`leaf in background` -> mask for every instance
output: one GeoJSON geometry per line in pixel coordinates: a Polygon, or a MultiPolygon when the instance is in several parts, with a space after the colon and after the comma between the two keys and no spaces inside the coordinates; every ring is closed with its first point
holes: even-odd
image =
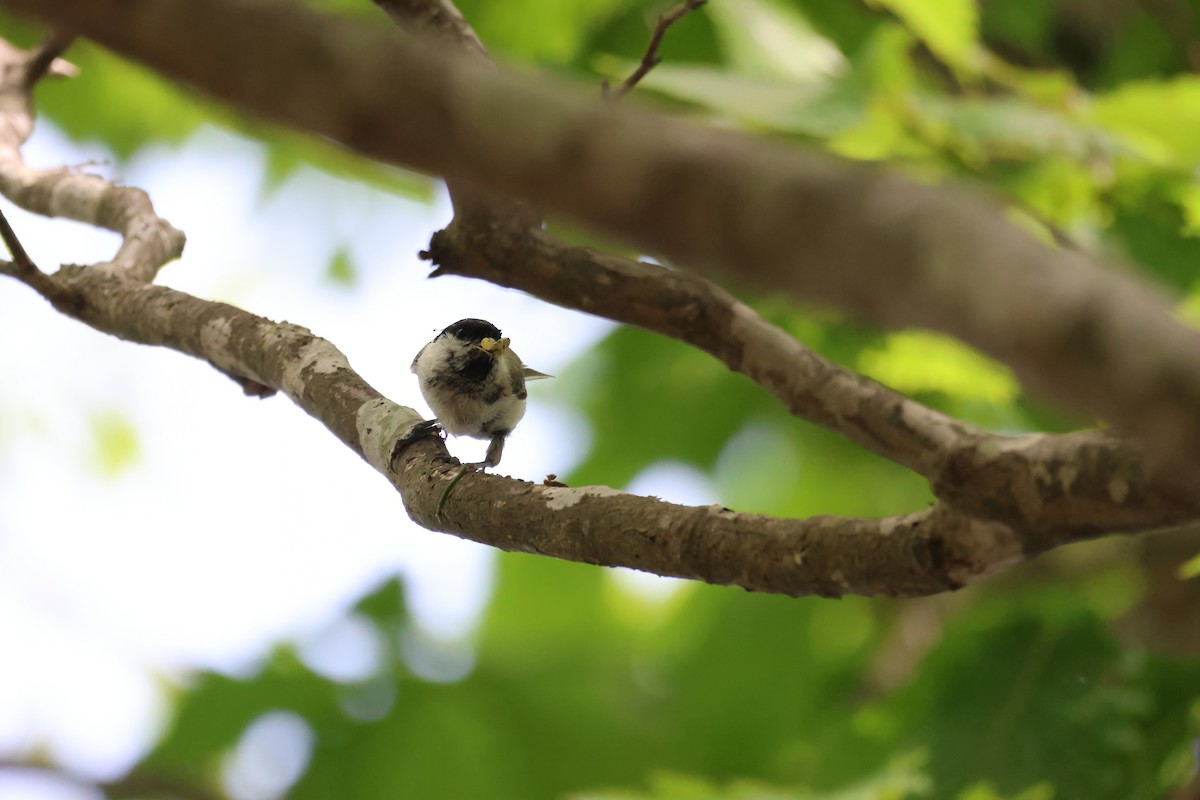
{"type": "Polygon", "coordinates": [[[979,15],[976,0],[870,0],[889,10],[902,20],[940,59],[953,68],[968,73],[978,70],[979,41],[979,15]]]}
{"type": "Polygon", "coordinates": [[[895,100],[906,99],[918,84],[917,74],[912,62],[910,53],[915,41],[911,32],[898,23],[881,24],[865,42],[862,49],[853,62],[853,70],[870,94],[879,99],[895,100]]]}
{"type": "MultiPolygon", "coordinates": [[[[1003,796],[996,791],[990,783],[984,782],[969,787],[957,796],[956,800],[1006,800],[1003,796]]],[[[1054,787],[1047,783],[1040,783],[1016,794],[1009,796],[1010,800],[1054,800],[1056,793],[1054,787]]]]}
{"type": "Polygon", "coordinates": [[[1067,157],[1051,156],[1041,160],[1031,160],[1006,186],[1007,191],[1025,208],[1035,213],[1038,219],[1068,228],[1082,224],[1097,225],[1107,221],[1107,211],[1098,195],[1104,188],[1102,171],[1090,168],[1087,164],[1067,157]]]}
{"type": "Polygon", "coordinates": [[[1200,156],[1200,138],[1193,134],[1200,126],[1200,76],[1180,76],[1169,80],[1127,82],[1114,90],[1095,97],[1087,113],[1088,118],[1124,140],[1143,157],[1158,164],[1192,167],[1200,156]]]}
{"type": "Polygon", "coordinates": [[[844,72],[847,65],[846,60],[833,42],[816,32],[802,14],[795,8],[773,0],[723,0],[706,6],[707,12],[712,18],[724,50],[729,71],[747,77],[804,84],[820,84],[844,72]]]}
{"type": "Polygon", "coordinates": [[[859,358],[857,368],[863,374],[903,393],[940,392],[959,398],[981,401],[1000,406],[1011,406],[1020,392],[1020,387],[1010,369],[949,336],[925,331],[905,331],[887,335],[883,347],[866,350],[859,358]]]}
{"type": "Polygon", "coordinates": [[[1179,568],[1179,577],[1184,580],[1189,580],[1200,576],[1200,553],[1182,564],[1179,568]]]}
{"type": "MultiPolygon", "coordinates": [[[[839,79],[846,71],[847,61],[831,41],[817,33],[797,9],[769,0],[726,0],[705,6],[725,54],[725,64],[690,64],[667,59],[642,79],[640,86],[679,100],[701,105],[723,116],[761,127],[819,137],[827,137],[861,120],[864,101],[858,88],[839,79]]],[[[636,62],[604,55],[595,59],[594,68],[614,81],[634,70],[636,62]]]]}
{"type": "MultiPolygon", "coordinates": [[[[566,65],[577,58],[591,30],[601,26],[626,5],[625,0],[578,0],[568,3],[561,0],[461,0],[457,6],[489,49],[504,60],[531,63],[566,65]]],[[[643,40],[642,49],[648,36],[646,32],[643,40]]],[[[664,11],[669,4],[661,4],[664,11]]]]}
{"type": "Polygon", "coordinates": [[[142,148],[164,143],[178,146],[205,124],[215,125],[259,139],[266,155],[265,183],[268,190],[276,188],[305,164],[338,177],[358,180],[412,199],[428,202],[432,197],[434,181],[428,177],[359,157],[332,143],[245,118],[183,90],[153,73],[82,41],[73,46],[69,55],[82,69],[78,78],[48,81],[38,91],[39,110],[74,140],[100,140],[120,160],[127,160],[142,148]]]}
{"type": "Polygon", "coordinates": [[[216,108],[196,95],[189,94],[152,72],[115,56],[84,40],[80,40],[70,49],[69,58],[81,68],[79,76],[65,80],[47,81],[38,91],[38,110],[76,140],[100,140],[120,159],[128,159],[139,149],[155,143],[179,144],[203,124],[218,115],[216,108]]]}
{"type": "Polygon", "coordinates": [[[877,456],[842,437],[818,427],[783,416],[754,420],[730,439],[721,454],[714,471],[722,502],[739,511],[787,517],[805,517],[823,514],[844,514],[854,516],[877,516],[916,511],[927,507],[932,498],[925,480],[891,462],[877,456]]]}
{"type": "Polygon", "coordinates": [[[265,151],[264,188],[266,194],[278,189],[291,177],[306,166],[314,168],[338,178],[358,181],[409,199],[427,203],[432,201],[436,180],[430,177],[358,156],[331,142],[257,122],[237,123],[237,129],[263,142],[265,151]]]}
{"type": "Polygon", "coordinates": [[[651,779],[649,791],[617,790],[571,794],[564,800],[906,800],[927,797],[932,787],[921,768],[925,760],[923,754],[918,753],[897,757],[879,773],[852,786],[831,792],[816,793],[802,788],[786,788],[746,779],[736,780],[723,785],[693,776],[670,773],[658,773],[651,779]]]}
{"type": "Polygon", "coordinates": [[[1163,194],[1156,191],[1144,194],[1135,206],[1122,202],[1105,234],[1107,239],[1126,257],[1138,265],[1143,271],[1181,293],[1191,291],[1200,277],[1200,238],[1186,233],[1188,223],[1182,210],[1164,194],[1175,194],[1169,187],[1163,187],[1163,194]]]}
{"type": "Polygon", "coordinates": [[[1120,154],[1124,149],[1117,139],[1085,122],[1081,123],[1060,112],[1018,99],[977,100],[970,98],[951,98],[923,92],[912,109],[915,121],[934,143],[954,153],[970,164],[979,164],[996,159],[1031,160],[1040,156],[1057,156],[1079,160],[1120,154]]]}
{"type": "MultiPolygon", "coordinates": [[[[863,98],[853,85],[840,81],[824,86],[760,79],[727,72],[716,67],[660,64],[638,84],[643,89],[650,89],[672,98],[700,105],[723,117],[741,121],[755,127],[826,138],[860,122],[863,116],[863,98]]],[[[636,66],[632,63],[602,57],[596,61],[596,70],[611,76],[626,75],[636,66]]]]}
{"type": "Polygon", "coordinates": [[[111,409],[91,414],[92,449],[91,462],[102,476],[109,479],[115,478],[132,466],[140,456],[140,450],[137,431],[133,424],[118,411],[111,409]]]}
{"type": "Polygon", "coordinates": [[[567,481],[572,484],[589,483],[624,486],[646,467],[661,460],[676,460],[705,469],[710,468],[726,442],[753,412],[778,403],[744,377],[731,372],[709,355],[680,343],[633,328],[620,328],[591,350],[560,384],[571,387],[572,397],[566,401],[589,417],[593,433],[591,451],[567,481]]]}
{"type": "Polygon", "coordinates": [[[500,554],[497,587],[484,617],[479,645],[481,657],[516,668],[523,664],[544,662],[548,658],[575,657],[621,637],[622,629],[608,611],[604,590],[604,572],[585,565],[553,561],[521,554],[500,554]],[[547,603],[546,598],[554,598],[554,602],[547,603]]]}
{"type": "Polygon", "coordinates": [[[1120,27],[1120,35],[1111,38],[1105,49],[1105,59],[1097,75],[1097,83],[1102,86],[1114,85],[1119,82],[1147,78],[1155,78],[1181,71],[1191,71],[1192,55],[1187,53],[1194,31],[1194,11],[1184,6],[1179,9],[1186,16],[1174,18],[1168,11],[1161,16],[1143,9],[1136,8],[1136,4],[1128,9],[1120,27]]]}
{"type": "MultiPolygon", "coordinates": [[[[657,14],[670,8],[670,3],[645,3],[641,1],[626,4],[589,32],[573,63],[583,74],[584,80],[593,81],[596,74],[594,67],[599,60],[622,60],[627,63],[637,63],[643,57],[656,22],[657,14]]],[[[664,65],[699,65],[720,66],[725,62],[711,16],[706,12],[692,12],[672,26],[661,42],[658,51],[664,65]]],[[[622,81],[628,73],[618,76],[622,81]]],[[[616,79],[617,75],[609,75],[609,79],[616,79]]]]}
{"type": "Polygon", "coordinates": [[[981,31],[984,38],[991,43],[1001,42],[1019,47],[1029,52],[1037,52],[1051,36],[1055,9],[1052,3],[1031,3],[1026,0],[988,0],[981,18],[981,31]]]}
{"type": "Polygon", "coordinates": [[[359,279],[358,271],[347,248],[343,246],[336,251],[331,260],[326,273],[330,281],[339,287],[348,288],[356,284],[359,279]]]}
{"type": "Polygon", "coordinates": [[[986,605],[946,628],[940,645],[926,656],[916,681],[881,704],[889,720],[877,729],[889,732],[875,742],[886,747],[925,747],[931,755],[929,771],[940,793],[957,792],[986,779],[1003,795],[1029,790],[1035,797],[1044,793],[1043,781],[1058,788],[1062,797],[1161,797],[1165,787],[1158,766],[1188,738],[1185,722],[1195,691],[1186,681],[1200,679],[1200,661],[1184,663],[1158,658],[1124,656],[1104,622],[1088,605],[1089,599],[1066,586],[1038,588],[1027,587],[1019,597],[997,592],[986,605]]]}

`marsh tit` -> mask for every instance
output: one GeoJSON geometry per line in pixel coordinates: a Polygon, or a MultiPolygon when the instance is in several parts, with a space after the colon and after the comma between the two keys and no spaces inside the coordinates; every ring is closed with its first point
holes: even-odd
{"type": "Polygon", "coordinates": [[[434,432],[439,427],[454,435],[491,440],[484,460],[475,466],[494,467],[500,462],[505,440],[525,414],[527,393],[526,381],[552,377],[525,366],[496,326],[481,319],[462,319],[447,327],[417,353],[410,369],[418,376],[421,392],[437,418],[425,423],[424,433],[434,432]]]}

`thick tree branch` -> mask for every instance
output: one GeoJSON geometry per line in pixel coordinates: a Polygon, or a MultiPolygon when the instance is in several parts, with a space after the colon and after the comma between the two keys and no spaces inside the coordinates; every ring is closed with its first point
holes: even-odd
{"type": "MultiPolygon", "coordinates": [[[[371,0],[403,29],[431,40],[447,44],[476,63],[492,69],[494,65],[476,34],[450,0],[371,0]]],[[[485,191],[468,178],[463,177],[446,181],[455,212],[455,217],[460,223],[481,231],[515,231],[541,226],[541,214],[533,208],[516,200],[485,191]]]]}
{"type": "MultiPolygon", "coordinates": [[[[422,440],[406,449],[395,465],[389,463],[394,443],[422,418],[414,410],[393,404],[367,384],[333,345],[299,326],[272,322],[229,305],[201,300],[171,289],[112,277],[86,267],[56,277],[85,299],[78,318],[96,329],[135,342],[170,347],[283,392],[386,477],[400,491],[409,514],[419,524],[497,547],[607,566],[625,566],[662,574],[791,595],[882,594],[892,596],[922,595],[959,588],[1051,546],[1113,530],[1102,517],[1086,528],[1061,529],[1053,542],[1039,532],[969,517],[943,506],[915,514],[879,519],[815,518],[791,521],[737,513],[719,507],[689,508],[599,487],[549,487],[468,471],[439,516],[440,496],[459,470],[439,439],[422,440]]],[[[1179,521],[1181,513],[1135,483],[1125,490],[1127,515],[1119,521],[1135,529],[1179,521]]]]}
{"type": "Polygon", "coordinates": [[[554,303],[658,332],[709,352],[733,370],[742,373],[776,396],[793,414],[837,432],[875,452],[934,480],[951,448],[987,435],[822,358],[710,281],[689,274],[569,245],[540,230],[530,231],[512,241],[486,230],[479,234],[456,224],[434,236],[429,255],[439,266],[435,274],[453,274],[480,278],[500,285],[517,288],[554,303]]]}
{"type": "Polygon", "coordinates": [[[630,107],[616,107],[548,82],[489,69],[353,21],[319,15],[294,0],[192,3],[188,0],[3,0],[2,5],[75,30],[249,111],[340,141],[366,155],[481,185],[554,209],[671,260],[719,273],[733,272],[811,300],[836,304],[884,325],[919,325],[951,332],[1010,365],[1027,383],[1070,405],[1094,412],[1145,439],[1152,453],[1169,461],[1175,479],[1194,481],[1200,472],[1200,334],[1173,321],[1164,297],[1128,276],[1097,268],[1079,254],[1050,250],[1007,223],[991,204],[961,190],[917,185],[897,176],[721,131],[705,130],[630,107]]]}
{"type": "MultiPolygon", "coordinates": [[[[497,196],[490,201],[487,223],[459,212],[450,227],[434,236],[429,252],[422,254],[438,267],[431,275],[456,274],[519,289],[554,303],[651,330],[696,346],[763,386],[796,415],[834,431],[933,480],[940,474],[949,449],[983,437],[982,433],[823,359],[707,279],[566,244],[528,221],[523,205],[497,196]]],[[[482,55],[473,31],[449,0],[374,0],[405,30],[459,44],[470,57],[482,55]]],[[[665,29],[704,3],[700,0],[687,0],[660,18],[646,58],[653,58],[665,29]]]]}
{"type": "MultiPolygon", "coordinates": [[[[368,385],[333,345],[296,325],[272,322],[226,304],[206,301],[149,282],[160,264],[161,248],[124,245],[120,250],[143,260],[117,272],[109,266],[64,268],[52,276],[43,275],[26,256],[13,272],[33,271],[80,301],[62,311],[101,331],[135,342],[169,347],[210,362],[221,371],[285,393],[399,489],[411,517],[423,525],[503,548],[610,566],[628,566],[664,574],[787,594],[928,594],[962,586],[1048,546],[1036,530],[970,517],[945,504],[920,513],[874,520],[821,517],[805,520],[783,520],[737,513],[718,507],[688,508],[598,487],[547,487],[469,471],[442,509],[442,494],[459,470],[438,438],[419,440],[393,461],[394,444],[422,419],[414,410],[394,405],[368,385]]],[[[1120,522],[1141,526],[1168,523],[1181,513],[1137,483],[1127,488],[1129,515],[1120,522]]],[[[97,195],[111,198],[116,216],[137,216],[152,230],[175,230],[156,216],[143,193],[109,186],[96,177],[97,195]]],[[[29,108],[8,103],[2,124],[27,131],[29,122],[16,116],[29,108]]],[[[1059,540],[1087,537],[1110,529],[1102,526],[1074,528],[1059,540]]],[[[0,163],[0,171],[25,168],[11,159],[0,163]]],[[[20,187],[0,173],[0,187],[20,187]]],[[[0,99],[14,88],[0,82],[0,99]]],[[[9,239],[15,253],[23,252],[14,236],[9,239]]],[[[125,235],[138,239],[136,227],[125,235]]],[[[20,141],[8,141],[15,153],[20,141]]]]}
{"type": "MultiPolygon", "coordinates": [[[[475,277],[528,292],[544,300],[652,330],[703,349],[774,394],[796,415],[826,427],[929,478],[937,495],[965,512],[987,518],[998,517],[1017,528],[1037,533],[1041,547],[1051,546],[1065,529],[1098,529],[1125,518],[1129,529],[1166,523],[1125,517],[1130,488],[1142,495],[1131,506],[1142,510],[1144,502],[1186,517],[1188,504],[1151,482],[1142,455],[1122,441],[1102,435],[1002,437],[988,434],[934,411],[820,357],[706,279],[566,244],[540,229],[523,226],[517,213],[505,220],[505,202],[498,198],[493,205],[499,225],[480,225],[459,215],[449,228],[435,235],[427,256],[438,266],[434,273],[475,277]]],[[[459,38],[474,39],[474,33],[448,0],[404,0],[402,15],[393,9],[392,18],[411,32],[442,36],[439,26],[430,29],[426,22],[448,12],[459,38]]],[[[683,13],[659,21],[658,33],[683,13]]]]}

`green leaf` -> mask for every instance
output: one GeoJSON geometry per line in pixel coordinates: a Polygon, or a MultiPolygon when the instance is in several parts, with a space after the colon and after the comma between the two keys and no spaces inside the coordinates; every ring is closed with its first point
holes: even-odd
{"type": "Polygon", "coordinates": [[[1020,387],[1010,369],[946,335],[922,331],[906,331],[887,335],[882,347],[868,349],[860,356],[857,366],[861,373],[904,393],[941,392],[958,398],[981,401],[1000,406],[1011,406],[1020,392],[1020,387]]]}
{"type": "Polygon", "coordinates": [[[1182,564],[1179,568],[1179,575],[1181,579],[1188,580],[1200,576],[1200,554],[1197,554],[1182,564]]]}
{"type": "Polygon", "coordinates": [[[140,454],[137,431],[133,424],[118,411],[109,409],[95,413],[91,416],[92,452],[91,461],[95,468],[103,477],[112,479],[129,469],[137,460],[140,454]]]}
{"type": "Polygon", "coordinates": [[[327,275],[331,282],[343,288],[351,287],[356,284],[359,278],[358,272],[348,249],[341,247],[333,256],[327,269],[327,275]]]}
{"type": "Polygon", "coordinates": [[[74,139],[102,141],[119,159],[128,159],[139,149],[153,143],[178,144],[217,113],[213,107],[196,96],[186,94],[174,84],[146,69],[123,60],[83,39],[70,49],[69,57],[80,69],[79,76],[71,79],[48,81],[38,89],[38,109],[74,139]]]}
{"type": "Polygon", "coordinates": [[[1023,792],[1042,798],[1053,785],[1066,797],[1161,797],[1159,766],[1188,734],[1184,722],[1195,691],[1186,684],[1200,674],[1200,663],[1124,656],[1104,620],[1085,606],[1086,600],[1068,586],[1027,587],[1019,596],[996,595],[983,607],[943,630],[941,644],[925,657],[918,679],[881,705],[888,720],[877,725],[884,733],[877,741],[925,747],[931,755],[929,771],[940,793],[958,793],[987,780],[1001,796],[1023,792]],[[1071,736],[1084,729],[1087,737],[1071,736]]]}
{"type": "Polygon", "coordinates": [[[1051,35],[1056,7],[1049,3],[1031,3],[1026,0],[988,0],[981,21],[983,37],[991,43],[1001,42],[1021,48],[1027,51],[1038,51],[1051,35]]]}
{"type": "Polygon", "coordinates": [[[1078,121],[1061,112],[1019,99],[984,100],[949,98],[922,91],[912,111],[914,121],[928,139],[972,165],[998,159],[1028,161],[1043,156],[1057,156],[1083,162],[1122,153],[1125,149],[1115,137],[1085,122],[1078,121]]]}
{"type": "Polygon", "coordinates": [[[1078,160],[1055,155],[1039,160],[1031,160],[1026,169],[1022,169],[1006,187],[1025,209],[1032,211],[1042,220],[1067,228],[1081,224],[1100,224],[1105,215],[1099,194],[1104,187],[1099,171],[1078,160]]]}
{"type": "MultiPolygon", "coordinates": [[[[463,0],[456,4],[489,50],[501,55],[507,60],[565,65],[577,58],[591,31],[604,25],[615,13],[626,5],[625,0],[579,0],[569,3],[558,0],[507,0],[501,3],[490,0],[463,0]]],[[[647,14],[647,23],[652,26],[654,18],[647,14]]],[[[648,41],[648,27],[642,35],[648,41]]],[[[663,4],[661,9],[666,10],[669,4],[663,4]]]]}
{"type": "Polygon", "coordinates": [[[1138,265],[1149,275],[1181,292],[1192,290],[1200,276],[1200,239],[1188,232],[1188,221],[1183,211],[1169,195],[1176,193],[1168,187],[1163,187],[1163,191],[1154,190],[1138,198],[1136,206],[1124,201],[1117,207],[1106,236],[1119,252],[1138,265]]]}
{"type": "Polygon", "coordinates": [[[869,0],[886,8],[902,20],[916,36],[926,43],[930,50],[950,66],[968,72],[977,70],[978,50],[979,18],[976,0],[869,0]]]}
{"type": "Polygon", "coordinates": [[[1144,158],[1161,165],[1192,166],[1200,156],[1200,138],[1192,134],[1200,124],[1200,76],[1182,76],[1169,80],[1151,80],[1126,83],[1111,92],[1097,96],[1091,105],[1087,117],[1119,136],[1144,158]]]}
{"type": "Polygon", "coordinates": [[[589,415],[594,433],[590,454],[567,480],[570,484],[591,483],[624,486],[648,465],[664,460],[676,460],[705,469],[712,467],[726,440],[738,430],[754,410],[777,404],[748,380],[731,372],[706,354],[669,339],[632,328],[617,329],[586,356],[586,360],[571,368],[554,391],[571,391],[563,401],[589,415]]]}
{"type": "Polygon", "coordinates": [[[266,156],[265,183],[268,190],[278,187],[299,168],[307,165],[338,177],[358,180],[412,199],[428,202],[433,196],[433,179],[360,157],[332,143],[245,118],[188,93],[150,71],[82,41],[71,48],[70,58],[80,66],[80,75],[73,79],[47,81],[38,91],[39,110],[75,140],[99,140],[121,160],[127,160],[142,148],[161,143],[179,145],[205,124],[217,125],[258,139],[263,143],[266,156]]]}
{"type": "MultiPolygon", "coordinates": [[[[855,85],[841,80],[825,85],[759,79],[732,73],[710,66],[680,66],[661,64],[640,81],[639,86],[673,98],[702,106],[724,117],[747,123],[749,127],[766,128],[824,138],[836,134],[862,121],[864,100],[855,85]]],[[[613,76],[627,74],[635,66],[629,62],[600,59],[595,63],[599,71],[613,76]]]]}
{"type": "Polygon", "coordinates": [[[723,0],[705,6],[712,19],[727,57],[727,66],[731,72],[753,78],[808,84],[821,83],[843,72],[846,67],[846,60],[833,42],[818,33],[797,8],[772,0],[723,0]]]}
{"type": "Polygon", "coordinates": [[[278,189],[291,177],[306,166],[339,178],[358,181],[409,199],[427,203],[432,201],[436,181],[430,177],[374,161],[355,154],[334,143],[261,123],[236,120],[231,122],[237,129],[262,141],[265,147],[264,190],[268,193],[278,189]]]}

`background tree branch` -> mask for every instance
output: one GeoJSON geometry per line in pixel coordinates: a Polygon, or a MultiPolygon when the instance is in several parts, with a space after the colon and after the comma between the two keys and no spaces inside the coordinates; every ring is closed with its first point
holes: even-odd
{"type": "Polygon", "coordinates": [[[1122,430],[1142,437],[1152,454],[1169,462],[1171,478],[1188,484],[1199,475],[1200,334],[1172,320],[1166,297],[1129,276],[1095,265],[1079,254],[1049,249],[1004,221],[993,205],[959,189],[917,185],[905,179],[722,131],[705,130],[634,108],[608,104],[558,85],[487,68],[350,20],[322,16],[291,0],[243,4],[217,0],[201,8],[182,0],[143,0],[115,5],[115,0],[4,0],[5,7],[78,30],[116,50],[247,110],[337,140],[368,156],[479,184],[551,208],[676,262],[718,273],[734,273],[810,300],[831,303],[886,326],[918,325],[950,332],[1011,366],[1028,385],[1074,407],[1102,415],[1122,430]],[[266,46],[254,33],[265,28],[275,32],[266,46]]]}
{"type": "Polygon", "coordinates": [[[707,0],[682,0],[680,3],[658,17],[645,52],[634,71],[624,80],[613,89],[607,80],[602,82],[602,88],[605,95],[612,99],[618,99],[629,93],[661,60],[658,52],[663,38],[669,28],[686,16],[702,7],[707,0]]]}
{"type": "MultiPolygon", "coordinates": [[[[817,357],[706,280],[565,245],[538,231],[512,225],[521,248],[487,258],[497,247],[516,246],[497,234],[472,243],[464,259],[488,265],[531,262],[529,282],[557,300],[669,333],[704,347],[774,390],[793,410],[865,443],[938,481],[939,494],[955,498],[925,512],[875,520],[823,517],[787,521],[715,508],[692,509],[599,487],[538,486],[490,475],[467,473],[443,508],[443,495],[457,470],[439,439],[417,442],[392,464],[393,443],[422,418],[414,411],[391,403],[365,383],[333,345],[298,326],[271,322],[226,304],[209,302],[149,283],[161,265],[182,246],[182,235],[157,216],[143,191],[115,187],[93,176],[27,170],[18,150],[30,127],[28,86],[17,81],[0,86],[12,136],[3,143],[10,156],[0,164],[0,187],[24,198],[33,211],[69,215],[119,230],[125,239],[113,264],[65,269],[45,280],[79,302],[63,311],[100,330],[136,342],[166,346],[203,359],[243,381],[284,392],[399,488],[412,519],[427,527],[508,549],[788,594],[926,594],[956,588],[1052,546],[1108,532],[1172,524],[1195,516],[1196,508],[1157,487],[1136,452],[1100,434],[1003,440],[980,433],[817,357]],[[57,204],[28,189],[44,181],[63,182],[104,208],[100,215],[83,204],[57,204]]],[[[433,257],[448,270],[453,260],[453,228],[433,243],[433,257]]],[[[32,274],[27,262],[16,274],[32,274]]]]}
{"type": "MultiPolygon", "coordinates": [[[[93,137],[111,152],[111,169],[147,189],[159,213],[186,227],[195,250],[163,279],[193,296],[155,286],[154,267],[69,266],[49,275],[56,262],[107,260],[119,247],[94,229],[11,216],[32,257],[8,234],[15,258],[0,269],[59,299],[57,315],[11,281],[7,297],[10,385],[0,409],[0,445],[11,461],[0,522],[15,521],[1,619],[19,645],[8,710],[32,722],[19,751],[109,793],[167,790],[214,796],[259,790],[299,798],[357,795],[556,797],[649,783],[646,798],[685,785],[700,792],[978,794],[1166,797],[1186,784],[1194,766],[1196,651],[1197,498],[1158,478],[1137,438],[1099,431],[1007,437],[985,431],[1066,431],[1070,423],[1021,392],[1007,371],[938,336],[860,326],[728,279],[723,289],[677,262],[580,247],[500,192],[453,180],[455,220],[428,243],[429,213],[390,193],[431,185],[217,109],[86,41],[75,51],[85,78],[38,89],[45,126],[22,152],[32,165],[94,163],[93,137]],[[398,358],[454,316],[480,315],[499,321],[530,359],[561,376],[531,411],[508,472],[568,477],[538,485],[468,472],[447,496],[458,468],[437,440],[420,441],[391,459],[391,445],[417,418],[363,381],[414,390],[398,358]],[[926,594],[995,576],[970,590],[909,600],[798,601],[650,580],[545,558],[504,557],[416,530],[312,422],[321,424],[393,485],[421,524],[504,548],[793,594],[926,594]],[[563,366],[560,359],[600,326],[515,293],[452,278],[430,284],[411,256],[424,248],[440,274],[469,275],[645,327],[706,350],[619,327],[563,366]],[[249,387],[288,394],[307,414],[276,404],[243,405],[225,382],[178,355],[124,346],[61,319],[66,314],[123,337],[189,352],[249,387]],[[243,667],[202,655],[207,632],[233,639],[275,607],[293,621],[270,640],[239,644],[243,667]],[[154,687],[170,681],[168,717],[129,692],[108,654],[149,667],[154,687]],[[788,520],[632,497],[588,482],[705,497],[788,520]],[[1182,530],[1068,546],[997,576],[1036,553],[1099,535],[1183,524],[1182,530]],[[230,292],[251,308],[310,325],[346,351],[305,329],[200,299],[230,292]],[[113,743],[131,720],[154,713],[155,726],[122,758],[113,743]],[[102,717],[107,769],[80,753],[80,735],[102,717]],[[356,631],[362,658],[353,675],[328,663],[356,631]],[[563,729],[607,745],[573,761],[563,729]],[[449,740],[467,742],[474,773],[443,757],[449,740]],[[350,609],[350,586],[387,578],[350,609]],[[464,635],[461,608],[474,600],[480,615],[464,635]],[[790,420],[778,402],[825,429],[790,420]],[[904,464],[883,463],[842,437],[904,464]],[[1082,708],[1090,735],[1076,736],[1082,708]]],[[[1125,60],[1104,89],[1040,70],[1003,80],[1011,64],[987,37],[1008,22],[1034,22],[1029,9],[961,0],[951,48],[899,1],[895,21],[812,0],[787,5],[727,0],[668,33],[669,56],[645,87],[735,126],[761,117],[768,130],[945,179],[983,182],[1093,251],[1128,252],[1139,268],[1187,294],[1178,318],[1199,320],[1196,151],[1183,122],[1200,109],[1194,75],[1146,80],[1125,60]],[[771,123],[767,76],[793,67],[802,41],[824,52],[839,70],[798,82],[808,98],[771,123]],[[962,95],[931,79],[919,49],[927,44],[958,81],[962,95]],[[707,101],[679,89],[690,77],[718,83],[707,101]],[[1164,95],[1180,99],[1157,119],[1140,115],[1164,95]]],[[[470,17],[496,57],[574,71],[588,95],[617,53],[637,60],[654,16],[613,1],[549,9],[535,21],[475,2],[470,17]]],[[[447,0],[381,2],[420,36],[439,18],[473,36],[447,0]]],[[[1122,37],[1121,60],[1160,44],[1122,37]]],[[[0,114],[0,129],[29,122],[0,114]]],[[[21,75],[23,56],[0,75],[21,75]]]]}

